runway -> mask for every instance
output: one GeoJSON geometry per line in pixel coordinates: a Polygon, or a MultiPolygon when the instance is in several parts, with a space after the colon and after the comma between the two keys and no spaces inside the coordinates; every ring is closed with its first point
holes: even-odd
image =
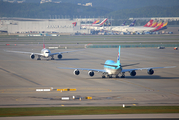
{"type": "MultiPolygon", "coordinates": [[[[117,60],[118,48],[97,48],[95,49],[91,48],[76,52],[64,54],[62,59],[59,61],[55,55],[55,60],[52,60],[43,58],[39,61],[30,59],[29,55],[16,53],[5,52],[4,49],[6,50],[27,51],[40,52],[41,48],[39,46],[27,45],[17,46],[1,46],[0,51],[0,101],[0,107],[35,107],[56,106],[54,107],[63,106],[121,106],[124,104],[127,106],[166,106],[179,105],[179,69],[178,71],[179,63],[179,54],[178,50],[173,50],[173,48],[160,49],[154,48],[121,48],[121,63],[126,64],[141,63],[134,66],[126,67],[126,69],[132,68],[151,67],[176,66],[175,68],[163,69],[156,69],[154,75],[148,75],[146,70],[140,71],[136,71],[137,75],[133,77],[128,73],[126,73],[126,78],[109,78],[101,79],[101,73],[95,73],[94,77],[88,76],[87,71],[79,71],[81,72],[79,76],[73,75],[73,70],[64,70],[56,68],[58,67],[73,67],[84,68],[103,69],[102,63],[109,59],[116,61],[117,60]],[[57,89],[65,89],[63,88],[74,89],[77,91],[57,91],[57,89]],[[37,93],[36,89],[52,89],[48,92],[43,91],[37,93]],[[69,101],[62,101],[60,97],[69,97],[69,101]],[[88,95],[93,98],[91,100],[85,99],[88,95]],[[76,99],[72,99],[72,95],[76,97],[76,99]]],[[[69,51],[74,49],[58,49],[51,51],[54,52],[69,51]]]]}

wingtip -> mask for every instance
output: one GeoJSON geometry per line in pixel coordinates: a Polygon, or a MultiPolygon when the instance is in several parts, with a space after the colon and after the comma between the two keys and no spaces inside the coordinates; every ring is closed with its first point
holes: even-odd
{"type": "Polygon", "coordinates": [[[169,66],[169,68],[175,68],[177,66],[169,66]]]}

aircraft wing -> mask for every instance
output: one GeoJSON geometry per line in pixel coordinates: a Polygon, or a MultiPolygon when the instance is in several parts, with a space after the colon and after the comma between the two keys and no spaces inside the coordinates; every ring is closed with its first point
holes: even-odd
{"type": "Polygon", "coordinates": [[[71,51],[66,51],[54,53],[49,54],[51,55],[54,55],[66,53],[73,52],[80,51],[82,50],[75,50],[71,51]]]}
{"type": "Polygon", "coordinates": [[[57,67],[60,69],[71,69],[75,70],[76,69],[81,70],[92,71],[96,72],[107,73],[106,70],[102,69],[95,69],[83,68],[71,68],[61,67],[57,67]]]}
{"type": "Polygon", "coordinates": [[[43,55],[41,53],[37,53],[29,52],[17,51],[13,51],[5,50],[3,51],[10,52],[19,53],[28,54],[32,54],[32,53],[36,55],[43,55]]]}
{"type": "Polygon", "coordinates": [[[146,69],[144,70],[154,69],[167,68],[173,68],[177,66],[169,66],[167,67],[152,67],[144,68],[140,68],[128,69],[124,69],[120,72],[129,72],[135,70],[142,70],[146,69]]]}

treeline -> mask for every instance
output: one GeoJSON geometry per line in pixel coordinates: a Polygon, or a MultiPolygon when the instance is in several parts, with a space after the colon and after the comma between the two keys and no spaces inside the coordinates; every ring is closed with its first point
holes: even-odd
{"type": "MultiPolygon", "coordinates": [[[[61,3],[70,3],[76,5],[79,3],[83,4],[90,3],[88,2],[92,3],[93,7],[101,7],[114,10],[117,11],[115,10],[130,9],[139,8],[143,7],[152,6],[171,7],[177,5],[179,5],[179,0],[51,0],[55,2],[56,1],[61,1],[61,3]]],[[[40,3],[41,0],[26,0],[26,2],[40,3]]]]}
{"type": "Polygon", "coordinates": [[[53,3],[46,3],[42,4],[38,3],[23,3],[21,4],[4,2],[0,1],[0,17],[15,17],[34,18],[45,18],[49,19],[64,18],[72,18],[70,19],[77,18],[89,18],[89,17],[93,18],[102,17],[106,17],[116,19],[126,19],[134,17],[161,17],[179,17],[179,6],[170,7],[166,7],[152,6],[140,8],[130,9],[124,9],[115,11],[111,9],[97,7],[93,7],[81,6],[70,3],[63,3],[63,2],[59,4],[53,3]]]}
{"type": "Polygon", "coordinates": [[[151,17],[179,17],[179,6],[169,7],[164,7],[154,6],[150,6],[148,7],[138,8],[130,10],[131,9],[126,9],[110,12],[112,13],[106,14],[112,16],[114,16],[112,17],[117,19],[120,18],[125,18],[123,19],[130,18],[136,18],[151,17]]]}
{"type": "Polygon", "coordinates": [[[102,8],[92,7],[80,6],[68,3],[62,3],[58,4],[54,3],[46,3],[42,4],[36,3],[20,3],[22,4],[15,3],[11,4],[13,3],[4,2],[0,1],[0,17],[17,17],[36,18],[50,18],[50,17],[54,19],[55,18],[69,18],[83,17],[96,17],[104,15],[107,13],[109,13],[113,11],[108,9],[102,8]]]}

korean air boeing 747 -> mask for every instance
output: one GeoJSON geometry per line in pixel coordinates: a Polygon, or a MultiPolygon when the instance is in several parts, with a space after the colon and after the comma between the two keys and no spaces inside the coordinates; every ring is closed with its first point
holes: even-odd
{"type": "Polygon", "coordinates": [[[79,69],[80,70],[84,70],[88,71],[88,75],[92,77],[93,75],[94,77],[94,72],[101,72],[102,74],[102,78],[109,77],[107,78],[112,78],[114,75],[117,79],[118,78],[120,77],[117,75],[121,74],[121,78],[125,78],[125,72],[129,72],[131,76],[135,76],[136,74],[136,70],[144,70],[144,69],[148,71],[146,72],[150,75],[154,74],[154,70],[152,69],[167,68],[173,68],[176,66],[160,67],[155,67],[141,68],[125,69],[122,68],[129,66],[135,65],[137,64],[133,64],[123,65],[120,63],[120,45],[119,47],[118,56],[117,58],[117,62],[115,62],[111,60],[105,60],[107,61],[103,64],[101,65],[104,65],[104,69],[98,69],[82,68],[72,68],[60,67],[57,68],[61,69],[74,69],[74,75],[79,75],[80,73],[79,69]]]}

